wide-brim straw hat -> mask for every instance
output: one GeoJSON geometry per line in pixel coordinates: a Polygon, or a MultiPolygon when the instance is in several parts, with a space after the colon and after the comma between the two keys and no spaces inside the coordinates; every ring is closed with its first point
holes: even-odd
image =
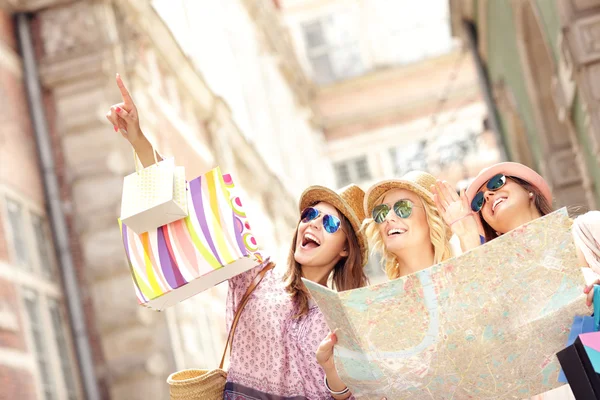
{"type": "Polygon", "coordinates": [[[427,203],[435,207],[435,203],[433,199],[433,194],[430,189],[436,182],[436,178],[432,175],[426,172],[420,171],[411,171],[402,176],[400,179],[385,180],[375,184],[368,189],[366,193],[363,206],[365,215],[370,217],[373,209],[376,205],[376,201],[389,191],[396,189],[405,189],[415,193],[427,203]]]}
{"type": "Polygon", "coordinates": [[[356,185],[352,184],[336,191],[330,189],[322,186],[312,186],[306,189],[300,197],[299,207],[300,213],[306,208],[320,202],[325,202],[333,206],[348,219],[356,235],[361,253],[363,268],[368,260],[368,244],[366,236],[361,230],[361,224],[364,219],[363,206],[362,208],[365,192],[356,185]]]}

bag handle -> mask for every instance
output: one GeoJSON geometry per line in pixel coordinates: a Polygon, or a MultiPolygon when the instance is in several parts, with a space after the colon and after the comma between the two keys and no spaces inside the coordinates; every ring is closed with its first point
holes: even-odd
{"type": "Polygon", "coordinates": [[[224,363],[228,348],[231,350],[233,342],[234,333],[236,329],[242,311],[246,304],[249,300],[251,294],[256,288],[263,278],[268,271],[273,269],[276,265],[272,262],[269,262],[259,273],[254,279],[253,281],[246,291],[234,316],[223,354],[219,368],[223,370],[224,363]]]}
{"type": "MultiPolygon", "coordinates": [[[[139,158],[134,148],[132,146],[134,160],[135,170],[136,168],[136,173],[140,174],[139,173],[138,160],[140,165],[141,164],[141,160],[139,160],[139,158]]],[[[155,164],[158,164],[157,155],[157,153],[153,146],[152,145],[152,149],[154,157],[155,164]]]]}

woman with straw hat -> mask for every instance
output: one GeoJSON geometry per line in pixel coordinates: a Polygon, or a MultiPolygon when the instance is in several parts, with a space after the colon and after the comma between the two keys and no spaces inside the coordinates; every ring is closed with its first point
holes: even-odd
{"type": "MultiPolygon", "coordinates": [[[[365,214],[371,216],[363,222],[363,227],[372,249],[381,253],[386,273],[389,279],[394,279],[420,271],[452,257],[450,242],[452,232],[437,210],[430,187],[436,183],[436,178],[425,172],[413,171],[405,174],[402,178],[382,181],[369,188],[365,196],[364,205],[365,214]]],[[[317,352],[317,358],[322,366],[333,369],[333,349],[337,341],[336,333],[330,333],[321,343],[317,352]]]]}
{"type": "Polygon", "coordinates": [[[383,181],[372,186],[366,193],[364,204],[364,212],[370,217],[364,221],[363,227],[373,250],[381,253],[387,277],[393,279],[416,272],[448,259],[452,256],[450,246],[451,230],[442,218],[436,207],[430,188],[436,181],[435,177],[425,172],[413,171],[406,174],[401,178],[383,181]]]}
{"type": "MultiPolygon", "coordinates": [[[[283,274],[276,273],[269,261],[229,280],[229,289],[227,303],[227,325],[231,327],[237,308],[244,308],[236,323],[224,395],[226,399],[247,399],[266,398],[289,399],[344,399],[351,396],[333,369],[324,371],[314,359],[319,340],[329,332],[324,317],[301,282],[301,277],[326,286],[330,277],[336,290],[354,289],[368,284],[364,270],[368,257],[367,239],[360,230],[364,192],[354,184],[336,192],[321,186],[310,187],[301,195],[299,207],[299,221],[292,240],[287,268],[283,274]],[[262,281],[257,285],[254,278],[264,273],[262,281]],[[249,297],[245,296],[251,286],[257,286],[249,297]],[[330,390],[323,383],[326,375],[330,390]],[[242,305],[242,298],[248,299],[242,305]]],[[[145,167],[154,163],[154,149],[140,129],[137,110],[121,79],[117,76],[117,82],[124,101],[113,106],[107,115],[115,130],[121,133],[134,148],[145,167]]]]}

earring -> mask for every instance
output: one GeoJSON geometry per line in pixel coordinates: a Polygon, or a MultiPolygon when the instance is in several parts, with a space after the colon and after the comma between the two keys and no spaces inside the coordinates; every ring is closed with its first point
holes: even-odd
{"type": "Polygon", "coordinates": [[[532,199],[534,195],[531,191],[529,194],[530,199],[531,197],[532,199]]]}

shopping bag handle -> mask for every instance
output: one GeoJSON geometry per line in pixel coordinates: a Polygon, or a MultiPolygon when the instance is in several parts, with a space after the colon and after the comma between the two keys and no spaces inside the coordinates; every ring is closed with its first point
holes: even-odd
{"type": "MultiPolygon", "coordinates": [[[[132,146],[134,161],[135,168],[137,173],[139,174],[139,171],[138,160],[140,165],[141,164],[141,160],[139,160],[139,158],[134,148],[132,146]]],[[[152,145],[152,150],[154,158],[155,164],[158,164],[157,153],[153,146],[152,145]]]]}
{"type": "Polygon", "coordinates": [[[245,293],[235,314],[230,330],[225,347],[219,368],[223,370],[224,363],[228,348],[231,350],[233,341],[234,333],[236,329],[242,311],[249,299],[252,293],[261,281],[267,272],[275,267],[275,265],[273,262],[269,262],[259,273],[248,288],[245,293]]]}

